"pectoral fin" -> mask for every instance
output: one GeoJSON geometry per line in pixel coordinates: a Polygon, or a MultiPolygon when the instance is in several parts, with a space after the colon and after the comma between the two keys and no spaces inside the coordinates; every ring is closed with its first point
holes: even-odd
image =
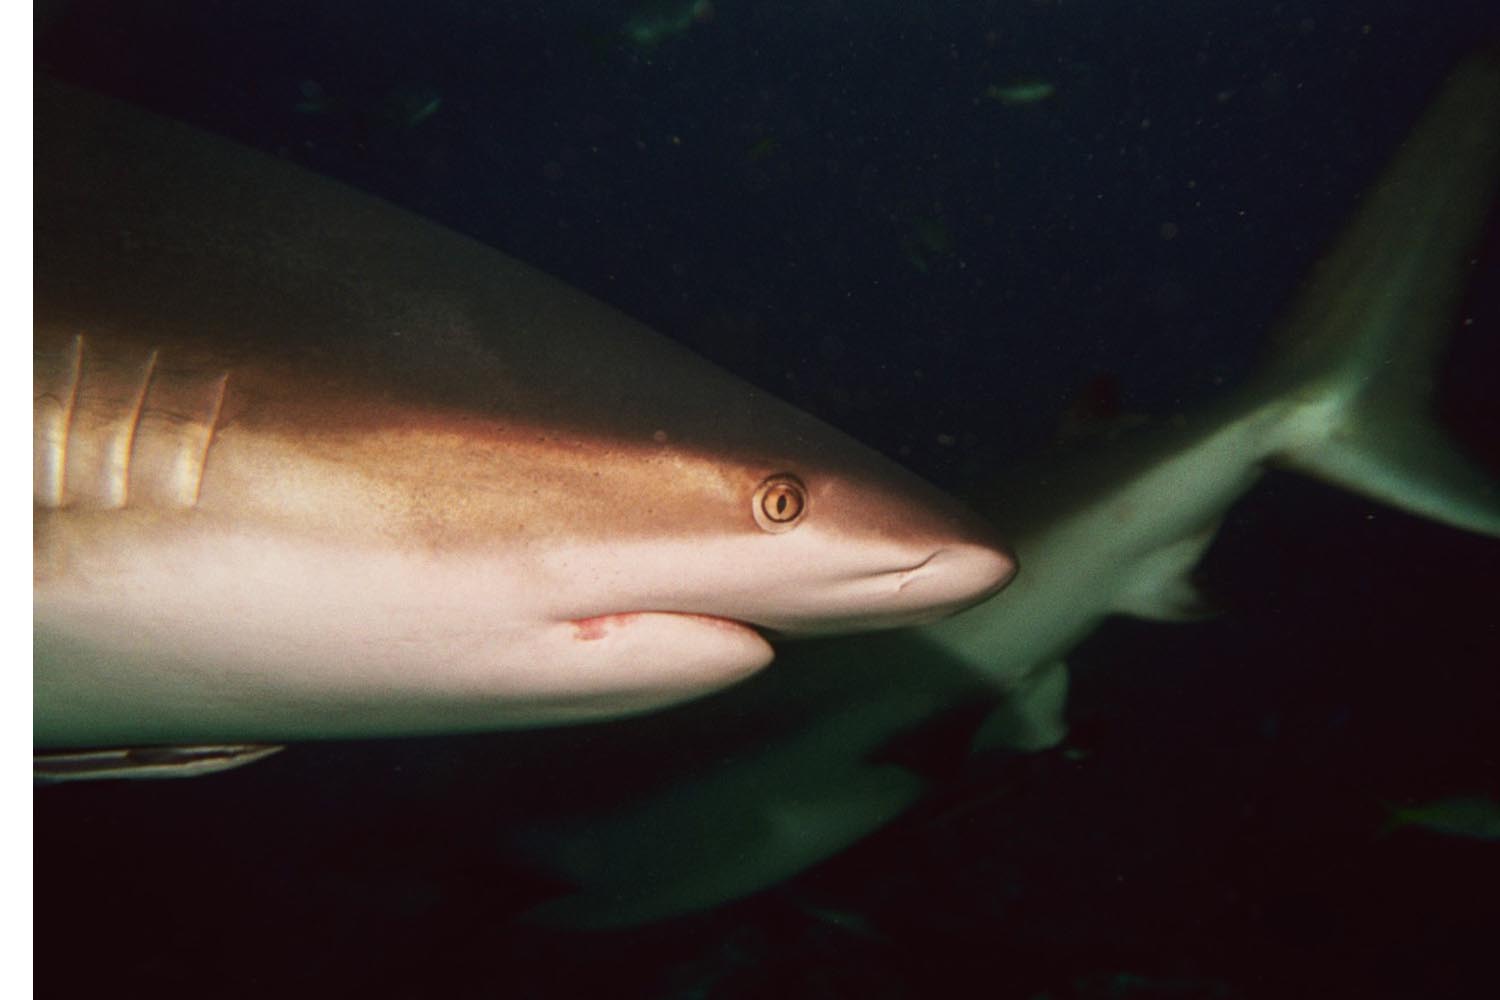
{"type": "Polygon", "coordinates": [[[283,749],[280,745],[251,744],[170,746],[34,753],[33,777],[35,783],[53,783],[66,781],[112,779],[148,779],[194,777],[231,769],[258,761],[283,749]]]}
{"type": "Polygon", "coordinates": [[[1211,543],[1219,525],[1216,521],[1205,529],[1197,531],[1165,546],[1141,560],[1134,579],[1113,601],[1112,611],[1149,620],[1176,622],[1200,620],[1212,616],[1216,611],[1191,580],[1190,575],[1211,543]]]}
{"type": "Polygon", "coordinates": [[[972,751],[1007,750],[1025,752],[1036,752],[1058,746],[1067,736],[1065,713],[1069,682],[1067,666],[1064,661],[1056,661],[1032,675],[993,710],[975,734],[971,744],[972,751]]]}

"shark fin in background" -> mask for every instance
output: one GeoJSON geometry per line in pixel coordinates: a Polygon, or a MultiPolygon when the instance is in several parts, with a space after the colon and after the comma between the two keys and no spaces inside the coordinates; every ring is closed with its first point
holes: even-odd
{"type": "Polygon", "coordinates": [[[1117,613],[1150,620],[1169,622],[1198,621],[1212,616],[1216,610],[1191,579],[1191,574],[1216,535],[1220,524],[1217,519],[1202,532],[1189,535],[1163,546],[1141,560],[1131,586],[1116,598],[1112,609],[1117,613]]]}
{"type": "Polygon", "coordinates": [[[34,754],[33,778],[36,783],[53,783],[77,780],[164,778],[194,777],[232,769],[256,762],[280,751],[283,746],[262,744],[228,744],[224,745],[173,746],[93,750],[73,752],[39,752],[34,754]]]}
{"type": "Polygon", "coordinates": [[[1491,536],[1500,536],[1500,487],[1493,475],[1466,456],[1435,421],[1430,400],[1444,346],[1472,270],[1454,265],[1472,253],[1484,230],[1500,160],[1500,48],[1463,62],[1401,147],[1340,237],[1315,269],[1272,341],[1275,357],[1259,388],[1287,404],[1286,443],[1277,456],[1281,464],[1423,517],[1491,536]]]}
{"type": "Polygon", "coordinates": [[[1059,660],[1029,675],[1022,684],[993,709],[976,732],[971,744],[971,750],[976,753],[998,750],[1037,752],[1057,746],[1066,738],[1068,731],[1065,713],[1069,684],[1069,676],[1066,662],[1059,660]]]}
{"type": "Polygon", "coordinates": [[[1285,464],[1397,508],[1453,526],[1500,538],[1500,490],[1493,476],[1455,445],[1450,437],[1424,415],[1415,414],[1406,422],[1390,414],[1354,413],[1337,434],[1308,449],[1289,454],[1285,464]]]}

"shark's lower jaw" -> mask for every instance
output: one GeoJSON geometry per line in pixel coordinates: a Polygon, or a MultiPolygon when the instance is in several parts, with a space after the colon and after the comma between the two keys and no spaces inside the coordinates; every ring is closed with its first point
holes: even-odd
{"type": "Polygon", "coordinates": [[[566,620],[564,626],[570,631],[572,647],[583,670],[586,687],[575,702],[564,696],[558,703],[564,716],[577,712],[578,716],[631,714],[664,707],[705,695],[740,681],[768,665],[775,655],[759,629],[737,620],[691,612],[637,611],[612,613],[566,620]]]}

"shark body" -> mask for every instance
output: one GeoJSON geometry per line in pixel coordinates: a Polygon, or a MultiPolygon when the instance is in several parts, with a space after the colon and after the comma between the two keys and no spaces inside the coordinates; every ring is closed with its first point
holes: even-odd
{"type": "MultiPolygon", "coordinates": [[[[1206,610],[1188,576],[1213,538],[1226,511],[1272,465],[1295,469],[1462,530],[1500,537],[1500,485],[1449,441],[1429,413],[1434,370],[1465,284],[1500,170],[1500,62],[1493,56],[1471,58],[1454,73],[1301,290],[1272,338],[1272,355],[1259,376],[1210,412],[1098,441],[1008,474],[975,496],[975,506],[1010,530],[1024,570],[1003,594],[943,621],[894,633],[814,641],[786,646],[778,669],[659,723],[640,765],[655,776],[645,788],[589,793],[582,760],[578,777],[562,773],[567,756],[549,745],[550,782],[569,789],[552,825],[530,825],[514,845],[549,874],[577,888],[532,910],[535,919],[577,925],[630,925],[702,909],[769,887],[825,859],[902,814],[932,786],[927,775],[903,762],[893,743],[937,718],[967,719],[973,748],[1045,749],[1065,737],[1066,653],[1112,614],[1170,621],[1193,619],[1206,610]],[[694,745],[693,762],[676,763],[670,747],[694,745]]],[[[598,728],[580,756],[621,753],[642,743],[639,727],[623,724],[598,728]]]]}
{"type": "Polygon", "coordinates": [[[42,81],[37,82],[34,370],[34,743],[68,752],[39,758],[39,773],[54,778],[202,773],[265,756],[265,743],[543,725],[631,714],[700,695],[755,673],[773,657],[763,632],[797,635],[907,624],[954,611],[1005,584],[1015,563],[985,523],[899,467],[583,295],[494,251],[338,185],[172,123],[42,81]]]}

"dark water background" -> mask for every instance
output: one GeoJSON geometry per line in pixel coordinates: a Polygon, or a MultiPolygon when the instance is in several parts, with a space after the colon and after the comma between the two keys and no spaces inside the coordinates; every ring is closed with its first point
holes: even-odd
{"type": "MultiPolygon", "coordinates": [[[[271,151],[402,204],[564,278],[954,489],[1044,447],[1079,387],[1106,376],[1125,410],[1167,415],[1216,396],[1245,377],[1274,314],[1459,54],[1500,30],[1500,10],[1481,0],[1317,2],[721,2],[681,34],[644,47],[619,37],[632,3],[303,2],[75,3],[48,19],[37,37],[39,67],[271,151]],[[1054,84],[1051,100],[1012,108],[985,92],[1026,78],[1054,84]]],[[[791,884],[716,912],[654,928],[581,937],[516,928],[509,918],[538,888],[496,848],[495,827],[511,820],[499,756],[535,753],[525,740],[457,740],[296,748],[246,771],[197,782],[44,789],[35,797],[36,993],[66,997],[105,987],[115,995],[562,996],[589,991],[670,997],[990,995],[1000,997],[1462,997],[1493,989],[1500,938],[1500,845],[1409,832],[1378,840],[1382,802],[1500,789],[1500,548],[1277,473],[1232,512],[1202,574],[1229,613],[1194,627],[1111,622],[1073,655],[1076,760],[1055,752],[960,771],[909,817],[791,884]]],[[[1454,429],[1500,468],[1500,246],[1495,229],[1440,403],[1454,429]]]]}

